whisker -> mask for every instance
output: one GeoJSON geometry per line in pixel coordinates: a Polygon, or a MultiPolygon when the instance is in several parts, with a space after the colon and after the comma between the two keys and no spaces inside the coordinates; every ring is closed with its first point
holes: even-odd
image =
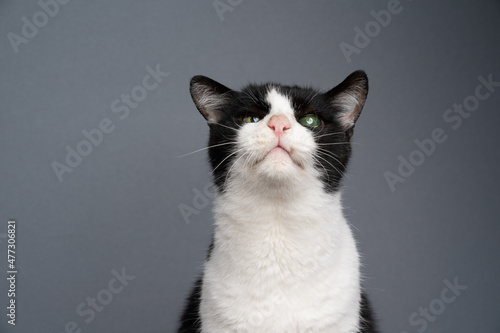
{"type": "Polygon", "coordinates": [[[340,185],[340,182],[333,179],[334,180],[330,180],[328,173],[329,168],[325,168],[325,167],[321,161],[320,162],[317,158],[316,161],[326,172],[327,178],[328,183],[329,182],[331,182],[337,185],[340,185]]]}
{"type": "Polygon", "coordinates": [[[316,143],[319,145],[336,145],[345,144],[349,144],[352,142],[335,142],[333,143],[316,143]]]}
{"type": "Polygon", "coordinates": [[[199,149],[189,153],[182,155],[176,157],[180,158],[178,157],[183,157],[199,152],[212,148],[220,146],[232,144],[236,144],[238,142],[234,141],[232,142],[228,142],[214,145],[199,149]]]}
{"type": "Polygon", "coordinates": [[[319,135],[315,135],[314,137],[316,138],[320,138],[326,136],[333,135],[344,134],[344,132],[333,132],[335,133],[330,133],[319,135]]]}
{"type": "Polygon", "coordinates": [[[236,154],[244,149],[245,148],[241,148],[237,150],[230,154],[226,157],[212,170],[212,175],[218,167],[225,161],[230,157],[235,154],[236,154]]]}
{"type": "Polygon", "coordinates": [[[352,227],[355,228],[359,233],[360,231],[360,229],[358,228],[353,224],[348,221],[347,223],[352,227]]]}
{"type": "Polygon", "coordinates": [[[237,158],[237,159],[230,168],[227,172],[226,175],[224,182],[225,185],[226,183],[228,178],[231,172],[231,171],[235,166],[239,160],[248,154],[248,152],[243,153],[240,157],[237,158]]]}
{"type": "MultiPolygon", "coordinates": [[[[222,136],[226,141],[235,141],[235,139],[236,135],[230,136],[229,137],[226,135],[227,134],[221,131],[218,131],[218,134],[222,136]]],[[[234,130],[235,132],[237,131],[235,130],[234,130]]]]}
{"type": "Polygon", "coordinates": [[[310,94],[308,97],[308,101],[309,103],[315,99],[317,95],[318,97],[318,95],[322,93],[318,91],[314,93],[315,94],[311,96],[310,94]]]}
{"type": "Polygon", "coordinates": [[[327,181],[330,182],[330,181],[327,169],[324,166],[317,158],[313,156],[314,161],[318,163],[323,169],[325,172],[326,177],[327,175],[327,181]]]}
{"type": "Polygon", "coordinates": [[[318,147],[317,146],[317,150],[325,153],[329,156],[333,157],[334,159],[344,167],[346,167],[338,160],[336,159],[340,157],[338,156],[334,153],[328,150],[318,147]]]}
{"type": "Polygon", "coordinates": [[[256,152],[252,151],[251,152],[247,154],[247,158],[245,159],[243,168],[246,169],[249,164],[251,164],[250,162],[252,161],[255,154],[255,153],[256,152]]]}
{"type": "Polygon", "coordinates": [[[320,158],[326,162],[330,165],[343,177],[344,177],[344,173],[342,172],[338,169],[332,164],[329,161],[322,157],[318,155],[317,157],[320,158]]]}
{"type": "Polygon", "coordinates": [[[235,124],[238,128],[234,128],[229,126],[218,123],[215,123],[215,122],[211,124],[216,125],[227,128],[228,129],[230,129],[236,131],[240,128],[241,128],[241,126],[237,126],[239,125],[235,124]]]}
{"type": "Polygon", "coordinates": [[[335,160],[345,169],[346,169],[346,167],[338,158],[335,154],[327,150],[320,148],[318,148],[318,150],[323,152],[328,156],[332,157],[335,160]]]}

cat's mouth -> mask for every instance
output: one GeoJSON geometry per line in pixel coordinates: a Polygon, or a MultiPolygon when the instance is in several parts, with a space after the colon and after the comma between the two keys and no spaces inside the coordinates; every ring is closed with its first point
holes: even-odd
{"type": "Polygon", "coordinates": [[[278,162],[285,163],[289,161],[303,169],[303,166],[297,158],[295,158],[292,149],[288,149],[278,144],[274,147],[270,149],[264,157],[263,160],[268,159],[272,159],[278,162]]]}
{"type": "Polygon", "coordinates": [[[289,151],[289,150],[278,144],[278,145],[275,146],[268,151],[265,156],[264,159],[270,157],[283,158],[287,158],[287,157],[291,159],[291,155],[289,151]]]}
{"type": "Polygon", "coordinates": [[[290,153],[284,148],[280,146],[277,146],[273,148],[267,153],[268,155],[274,153],[278,154],[282,154],[282,153],[290,155],[290,153]]]}

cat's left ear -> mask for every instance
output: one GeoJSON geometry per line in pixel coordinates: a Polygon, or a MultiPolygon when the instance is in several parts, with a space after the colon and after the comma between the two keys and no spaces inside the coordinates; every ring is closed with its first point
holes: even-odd
{"type": "Polygon", "coordinates": [[[205,76],[198,75],[192,78],[190,84],[190,92],[193,100],[197,108],[204,117],[209,123],[217,123],[220,119],[220,112],[221,108],[227,101],[232,90],[221,84],[205,76]]]}
{"type": "Polygon", "coordinates": [[[335,109],[339,110],[338,118],[342,126],[345,133],[350,137],[352,136],[355,123],[359,116],[365,103],[368,91],[368,78],[365,72],[361,70],[359,70],[352,73],[341,83],[329,91],[325,93],[331,104],[335,109]]]}

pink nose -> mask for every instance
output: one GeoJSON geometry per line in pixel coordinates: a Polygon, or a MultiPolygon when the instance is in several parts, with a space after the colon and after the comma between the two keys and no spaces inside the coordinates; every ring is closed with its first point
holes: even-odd
{"type": "Polygon", "coordinates": [[[291,125],[288,119],[285,115],[275,115],[273,116],[272,116],[268,123],[268,127],[275,132],[275,134],[278,138],[282,135],[285,130],[290,129],[291,125]]]}

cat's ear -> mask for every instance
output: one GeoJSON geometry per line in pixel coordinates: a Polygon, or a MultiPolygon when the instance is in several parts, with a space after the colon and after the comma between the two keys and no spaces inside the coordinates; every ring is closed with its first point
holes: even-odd
{"type": "Polygon", "coordinates": [[[229,98],[229,94],[232,90],[221,84],[205,76],[198,75],[193,77],[190,82],[190,92],[193,100],[197,108],[204,117],[209,123],[218,122],[220,118],[220,109],[229,98]]]}
{"type": "Polygon", "coordinates": [[[338,118],[342,126],[345,133],[350,137],[352,136],[355,123],[361,112],[367,96],[368,90],[368,79],[366,74],[363,70],[359,70],[352,73],[341,83],[329,91],[325,93],[331,104],[335,109],[339,110],[338,118]]]}

